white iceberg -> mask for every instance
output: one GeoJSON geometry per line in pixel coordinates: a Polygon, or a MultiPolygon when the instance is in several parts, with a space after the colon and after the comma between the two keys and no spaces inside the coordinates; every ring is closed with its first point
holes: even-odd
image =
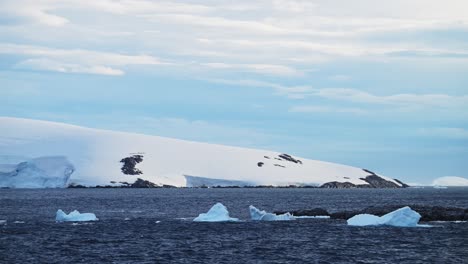
{"type": "Polygon", "coordinates": [[[295,217],[289,213],[290,212],[284,214],[278,215],[271,213],[269,213],[263,210],[261,211],[255,207],[251,205],[250,204],[249,209],[251,217],[252,220],[261,221],[282,221],[295,220],[295,217]]]}
{"type": "Polygon", "coordinates": [[[56,214],[56,221],[58,222],[71,221],[73,222],[78,221],[97,221],[98,219],[94,213],[80,213],[79,211],[75,210],[67,214],[63,211],[59,209],[56,214]]]}
{"type": "Polygon", "coordinates": [[[199,222],[215,222],[234,221],[239,221],[239,219],[235,218],[231,218],[227,209],[222,203],[217,203],[206,213],[202,213],[192,221],[199,222]]]}
{"type": "Polygon", "coordinates": [[[389,213],[382,216],[381,217],[369,214],[361,214],[354,216],[347,220],[347,225],[358,226],[381,225],[386,225],[402,227],[414,227],[419,226],[418,223],[421,217],[419,213],[407,206],[389,213]]]}

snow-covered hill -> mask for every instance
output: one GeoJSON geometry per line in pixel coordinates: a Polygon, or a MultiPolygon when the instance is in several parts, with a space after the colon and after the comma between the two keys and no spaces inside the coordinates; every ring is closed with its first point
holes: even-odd
{"type": "Polygon", "coordinates": [[[441,177],[434,180],[432,184],[434,186],[442,186],[459,187],[463,187],[468,186],[468,179],[462,177],[450,176],[444,176],[446,177],[441,177]]]}
{"type": "Polygon", "coordinates": [[[351,187],[359,185],[375,187],[402,187],[402,183],[359,168],[326,162],[299,158],[277,152],[186,141],[161,137],[85,128],[61,123],[16,118],[0,117],[0,187],[21,188],[64,187],[71,185],[95,186],[100,185],[121,185],[120,182],[135,183],[138,178],[159,185],[170,185],[180,187],[213,186],[254,186],[261,185],[284,186],[294,185],[301,186],[351,187]]]}

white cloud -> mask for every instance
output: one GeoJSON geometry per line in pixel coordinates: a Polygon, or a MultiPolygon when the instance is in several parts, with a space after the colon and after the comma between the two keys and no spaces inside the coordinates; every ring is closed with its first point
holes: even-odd
{"type": "Polygon", "coordinates": [[[360,115],[368,113],[364,110],[359,108],[349,108],[336,106],[330,107],[332,106],[320,106],[310,105],[307,105],[303,106],[294,106],[289,109],[289,112],[304,113],[333,113],[354,114],[360,115]]]}
{"type": "MultiPolygon", "coordinates": [[[[317,0],[313,1],[292,0],[254,1],[216,1],[212,2],[127,0],[62,1],[54,0],[2,0],[0,4],[0,15],[17,20],[26,20],[27,23],[0,26],[0,35],[6,36],[3,41],[14,42],[19,39],[34,46],[61,47],[65,51],[76,55],[79,47],[100,50],[107,50],[114,54],[133,53],[140,50],[166,58],[172,58],[173,63],[186,66],[179,70],[193,70],[192,63],[204,66],[208,75],[214,69],[222,74],[226,69],[230,72],[246,72],[283,76],[307,76],[307,68],[314,68],[322,63],[348,58],[363,60],[369,59],[383,61],[407,58],[418,61],[426,57],[438,56],[438,60],[458,58],[468,64],[468,51],[463,43],[435,45],[410,36],[407,40],[392,39],[391,35],[385,40],[379,40],[384,33],[406,33],[410,30],[417,31],[448,29],[468,29],[468,19],[462,10],[467,8],[466,1],[453,0],[448,4],[433,0],[422,3],[418,0],[408,3],[400,0],[377,4],[370,0],[360,0],[356,3],[317,0]],[[378,38],[370,41],[375,33],[378,38]]],[[[123,71],[113,63],[85,63],[59,59],[51,56],[39,57],[31,52],[24,52],[28,59],[53,60],[62,64],[74,64],[86,68],[101,66],[123,71]]],[[[145,61],[144,65],[156,65],[145,61]]]]}
{"type": "MultiPolygon", "coordinates": [[[[315,88],[307,85],[297,86],[287,86],[268,82],[252,80],[235,80],[213,79],[207,79],[207,81],[237,86],[259,87],[266,88],[271,88],[275,94],[285,96],[292,99],[301,99],[317,97],[350,103],[367,104],[372,104],[390,107],[396,107],[401,111],[410,111],[419,110],[430,107],[447,108],[464,108],[468,107],[468,95],[429,94],[404,94],[378,95],[356,89],[346,88],[315,88]]],[[[309,111],[315,111],[312,107],[309,111]]],[[[305,112],[305,107],[302,111],[300,112],[305,112]]]]}
{"type": "Polygon", "coordinates": [[[300,71],[293,68],[281,65],[263,64],[238,64],[216,63],[203,63],[200,65],[204,66],[217,69],[223,69],[236,70],[254,72],[262,74],[274,75],[279,76],[295,76],[303,74],[300,71]]]}
{"type": "Polygon", "coordinates": [[[146,55],[128,55],[106,52],[101,52],[89,50],[75,49],[68,50],[64,49],[53,49],[44,47],[23,45],[8,44],[0,43],[0,54],[10,54],[27,56],[32,58],[21,61],[15,65],[18,68],[28,68],[32,69],[54,71],[68,73],[86,73],[110,75],[121,75],[125,72],[121,69],[112,68],[114,66],[121,67],[131,65],[154,65],[169,64],[154,57],[146,55]]]}
{"type": "Polygon", "coordinates": [[[76,64],[72,64],[55,61],[46,59],[27,59],[29,60],[22,61],[16,64],[16,68],[23,69],[31,69],[52,71],[66,73],[83,73],[105,75],[111,75],[116,76],[124,74],[124,71],[118,69],[114,69],[110,67],[96,65],[92,66],[84,66],[76,64]]]}

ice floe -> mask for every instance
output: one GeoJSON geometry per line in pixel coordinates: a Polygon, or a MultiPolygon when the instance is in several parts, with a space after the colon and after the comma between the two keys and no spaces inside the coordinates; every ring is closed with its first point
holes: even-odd
{"type": "Polygon", "coordinates": [[[286,213],[278,215],[271,213],[269,213],[263,210],[262,211],[258,209],[252,205],[249,206],[250,215],[252,220],[261,221],[282,221],[295,220],[295,217],[289,213],[286,213]]]}
{"type": "Polygon", "coordinates": [[[74,222],[79,221],[97,221],[98,219],[94,213],[80,213],[79,211],[75,210],[67,214],[63,211],[59,209],[56,214],[56,221],[59,222],[70,221],[74,222]]]}
{"type": "Polygon", "coordinates": [[[229,216],[229,212],[225,206],[221,203],[217,203],[206,213],[202,213],[192,221],[199,222],[215,222],[234,221],[238,221],[240,220],[236,218],[232,218],[229,216]]]}
{"type": "Polygon", "coordinates": [[[407,206],[389,213],[382,216],[381,217],[369,214],[361,214],[354,216],[347,220],[347,225],[358,226],[381,225],[386,225],[402,227],[410,227],[423,226],[418,224],[421,215],[407,206]]]}

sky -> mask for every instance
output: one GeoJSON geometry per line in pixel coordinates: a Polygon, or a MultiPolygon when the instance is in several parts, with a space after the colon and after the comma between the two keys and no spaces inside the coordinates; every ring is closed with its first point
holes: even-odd
{"type": "Polygon", "coordinates": [[[365,0],[255,1],[195,0],[191,1],[103,0],[84,1],[26,0],[0,0],[0,116],[21,117],[70,123],[89,127],[125,131],[237,146],[273,150],[307,158],[340,163],[370,169],[381,174],[413,183],[430,183],[436,178],[446,176],[468,177],[468,15],[468,0],[399,0],[385,1],[365,0]]]}

